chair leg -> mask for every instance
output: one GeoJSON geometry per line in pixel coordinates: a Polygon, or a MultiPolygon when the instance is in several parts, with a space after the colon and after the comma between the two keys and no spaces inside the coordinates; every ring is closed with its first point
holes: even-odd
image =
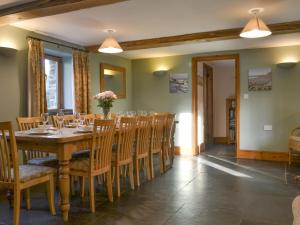
{"type": "Polygon", "coordinates": [[[117,196],[120,197],[120,168],[118,165],[116,168],[116,180],[117,192],[117,196]]]}
{"type": "Polygon", "coordinates": [[[150,165],[149,161],[149,157],[146,157],[145,160],[145,164],[146,168],[147,176],[148,181],[152,180],[151,179],[150,165]]]}
{"type": "Polygon", "coordinates": [[[54,199],[55,187],[54,178],[51,174],[49,181],[47,183],[47,192],[48,200],[50,211],[52,215],[56,215],[56,213],[54,199]]]}
{"type": "Polygon", "coordinates": [[[140,178],[139,163],[139,159],[135,159],[135,164],[136,178],[136,183],[139,188],[140,185],[140,178]]]}
{"type": "Polygon", "coordinates": [[[71,196],[74,196],[75,194],[74,178],[74,177],[75,176],[70,176],[70,188],[71,196]]]}
{"type": "Polygon", "coordinates": [[[132,161],[129,165],[129,175],[130,179],[131,189],[134,190],[134,185],[135,187],[134,183],[134,179],[133,168],[133,163],[132,161]]]}
{"type": "Polygon", "coordinates": [[[150,153],[149,162],[150,169],[151,179],[154,179],[155,176],[154,171],[153,155],[154,154],[150,153]]]}
{"type": "Polygon", "coordinates": [[[164,156],[163,151],[160,151],[159,155],[160,161],[160,174],[163,174],[164,172],[164,156]]]}
{"type": "Polygon", "coordinates": [[[113,197],[112,184],[112,180],[111,171],[110,171],[106,173],[106,182],[107,190],[108,198],[110,202],[113,202],[113,197]]]}
{"type": "Polygon", "coordinates": [[[30,210],[31,206],[30,197],[30,188],[28,188],[25,190],[26,194],[26,209],[29,210],[30,210]]]}
{"type": "Polygon", "coordinates": [[[291,164],[292,159],[291,152],[292,151],[289,151],[289,167],[291,164]]]}
{"type": "Polygon", "coordinates": [[[20,215],[20,203],[21,199],[20,198],[21,190],[20,190],[16,188],[14,190],[14,200],[13,198],[14,203],[13,220],[13,225],[19,225],[20,215]]]}
{"type": "Polygon", "coordinates": [[[93,212],[94,214],[95,210],[95,203],[94,188],[94,178],[95,177],[91,176],[89,178],[89,186],[90,202],[90,206],[91,212],[93,212]]]}
{"type": "Polygon", "coordinates": [[[82,177],[80,177],[80,192],[81,198],[84,198],[85,192],[85,179],[82,175],[82,177]]]}

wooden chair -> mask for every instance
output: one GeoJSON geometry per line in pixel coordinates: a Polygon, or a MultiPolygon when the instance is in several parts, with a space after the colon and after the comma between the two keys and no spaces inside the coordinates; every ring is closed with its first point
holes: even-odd
{"type": "Polygon", "coordinates": [[[150,164],[151,178],[153,179],[155,175],[154,170],[153,156],[157,154],[159,155],[160,165],[160,173],[162,174],[164,171],[164,164],[163,151],[164,133],[164,129],[166,121],[167,116],[165,114],[161,115],[155,115],[153,116],[152,127],[151,137],[150,154],[150,161],[149,159],[150,164]]]}
{"type": "Polygon", "coordinates": [[[134,155],[135,166],[136,176],[136,182],[137,186],[140,186],[140,165],[144,160],[144,165],[146,168],[147,176],[148,180],[151,180],[150,166],[149,161],[149,153],[151,138],[151,131],[152,117],[148,116],[141,116],[137,118],[136,137],[136,141],[134,155]]]}
{"type": "MultiPolygon", "coordinates": [[[[57,167],[58,163],[58,162],[55,156],[49,156],[49,154],[44,152],[42,152],[35,150],[22,150],[24,154],[23,155],[25,164],[35,165],[46,166],[57,167]]],[[[33,128],[37,128],[38,126],[42,124],[42,118],[40,117],[18,117],[17,120],[18,126],[20,131],[25,131],[29,130],[33,128]]]]}
{"type": "Polygon", "coordinates": [[[129,166],[129,175],[130,179],[131,189],[134,190],[134,186],[133,163],[133,151],[135,138],[136,118],[122,117],[120,120],[120,122],[117,134],[116,141],[116,151],[113,151],[112,160],[112,166],[115,171],[115,175],[117,190],[117,196],[120,197],[120,177],[121,167],[124,166],[129,166]]]}
{"type": "Polygon", "coordinates": [[[95,119],[95,115],[93,114],[88,114],[84,116],[86,126],[87,125],[89,125],[93,123],[95,119]]]}
{"type": "Polygon", "coordinates": [[[299,158],[300,156],[300,127],[297,127],[293,129],[290,134],[289,137],[288,144],[289,142],[289,164],[290,166],[294,158],[299,158]]]}
{"type": "Polygon", "coordinates": [[[18,157],[17,147],[14,133],[13,131],[11,122],[0,122],[0,178],[0,185],[6,186],[8,188],[13,190],[14,195],[13,202],[14,200],[13,225],[18,225],[19,223],[20,211],[21,191],[24,190],[26,191],[26,201],[27,209],[30,209],[30,196],[27,190],[31,187],[43,183],[47,183],[49,207],[52,215],[56,214],[55,210],[54,199],[54,179],[53,175],[55,171],[55,169],[49,167],[28,165],[23,165],[19,166],[18,157]],[[9,140],[7,139],[9,136],[9,140]]]}
{"type": "MultiPolygon", "coordinates": [[[[69,124],[74,122],[74,115],[64,115],[64,119],[63,124],[65,125],[69,125],[69,124]]],[[[58,127],[59,126],[58,122],[57,117],[58,116],[54,115],[52,117],[52,122],[54,127],[58,127]]]]}
{"type": "Polygon", "coordinates": [[[70,166],[70,176],[76,176],[81,177],[82,181],[87,177],[89,181],[90,197],[90,208],[92,212],[95,212],[94,186],[94,177],[101,175],[106,175],[106,183],[107,187],[108,197],[111,202],[113,201],[112,185],[111,174],[111,167],[112,147],[115,129],[115,125],[113,120],[100,120],[96,119],[94,122],[93,136],[93,140],[91,148],[90,157],[86,159],[76,160],[71,161],[70,166]]]}
{"type": "Polygon", "coordinates": [[[175,124],[175,114],[168,113],[166,119],[166,121],[164,129],[164,136],[163,153],[164,171],[166,171],[166,162],[169,161],[169,167],[172,167],[173,163],[174,155],[174,142],[175,124]]]}

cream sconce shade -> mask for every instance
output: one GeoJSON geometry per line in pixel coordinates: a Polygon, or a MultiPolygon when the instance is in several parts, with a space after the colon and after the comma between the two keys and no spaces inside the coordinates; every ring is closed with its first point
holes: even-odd
{"type": "Polygon", "coordinates": [[[106,38],[99,48],[98,51],[102,53],[119,53],[123,52],[123,50],[115,38],[110,35],[114,32],[116,31],[112,30],[108,30],[105,32],[109,33],[109,37],[106,38]]]}
{"type": "Polygon", "coordinates": [[[277,63],[277,66],[280,68],[285,69],[289,69],[295,66],[297,66],[295,65],[299,62],[284,62],[280,63],[277,63]]]}
{"type": "Polygon", "coordinates": [[[261,8],[257,8],[249,10],[249,13],[253,14],[254,16],[246,25],[240,34],[240,37],[245,38],[259,38],[268,36],[272,34],[272,33],[265,23],[258,17],[258,14],[262,12],[264,10],[261,8]]]}
{"type": "Polygon", "coordinates": [[[156,70],[158,71],[154,71],[153,74],[155,76],[161,77],[162,76],[166,76],[168,74],[168,70],[156,70]]]}
{"type": "Polygon", "coordinates": [[[6,57],[15,55],[17,52],[17,50],[13,48],[9,47],[0,47],[0,55],[6,56],[6,57]]]}

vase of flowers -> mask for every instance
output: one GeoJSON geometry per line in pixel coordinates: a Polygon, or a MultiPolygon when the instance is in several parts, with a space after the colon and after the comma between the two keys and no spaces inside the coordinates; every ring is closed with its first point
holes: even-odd
{"type": "Polygon", "coordinates": [[[98,102],[98,107],[102,108],[102,110],[104,115],[104,119],[108,119],[108,114],[109,116],[110,109],[113,105],[112,104],[117,98],[117,97],[114,92],[110,91],[104,91],[94,96],[94,100],[95,98],[98,102]]]}

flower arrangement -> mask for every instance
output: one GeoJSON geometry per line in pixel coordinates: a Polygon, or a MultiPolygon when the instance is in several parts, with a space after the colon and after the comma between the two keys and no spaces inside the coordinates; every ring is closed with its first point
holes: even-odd
{"type": "Polygon", "coordinates": [[[104,108],[108,108],[112,107],[112,103],[116,100],[117,100],[117,97],[115,93],[111,91],[106,91],[102,92],[98,94],[93,97],[94,99],[98,100],[98,107],[104,108]]]}

